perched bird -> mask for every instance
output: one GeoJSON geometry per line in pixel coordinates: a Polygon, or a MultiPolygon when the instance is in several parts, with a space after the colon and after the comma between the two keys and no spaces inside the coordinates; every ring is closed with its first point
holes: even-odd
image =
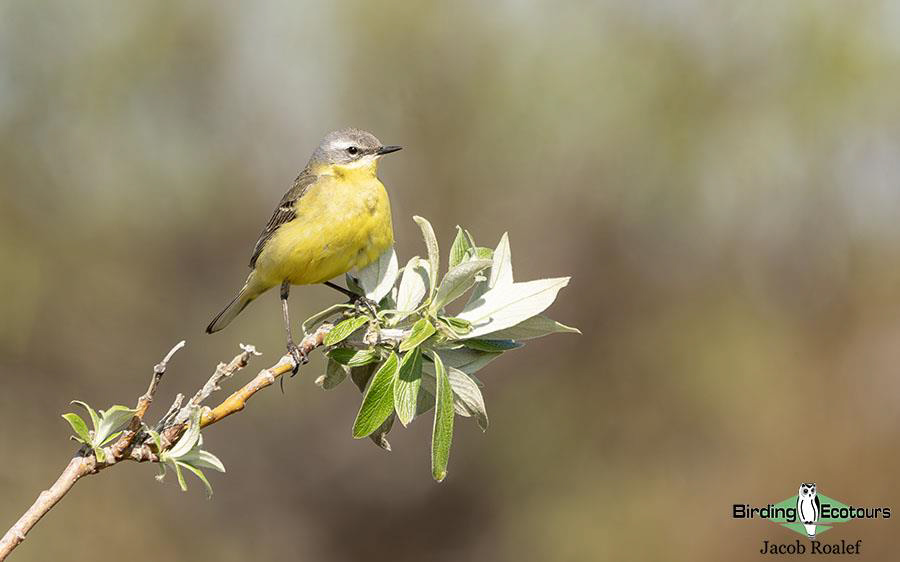
{"type": "Polygon", "coordinates": [[[307,360],[293,340],[287,302],[291,285],[325,284],[353,297],[352,293],[328,281],[355,268],[362,268],[374,261],[394,244],[389,198],[384,186],[376,176],[378,161],[383,155],[400,150],[400,146],[384,146],[373,134],[349,127],[326,135],[291,188],[284,196],[257,240],[249,264],[251,271],[243,287],[229,305],[212,320],[206,331],[212,333],[223,329],[254,299],[272,287],[280,286],[284,324],[288,349],[297,365],[307,360]]]}

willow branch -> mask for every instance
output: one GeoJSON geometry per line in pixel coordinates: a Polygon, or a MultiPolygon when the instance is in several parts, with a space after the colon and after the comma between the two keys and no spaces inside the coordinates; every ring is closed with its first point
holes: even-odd
{"type": "MultiPolygon", "coordinates": [[[[172,357],[185,343],[180,341],[155,367],[147,391],[138,399],[135,414],[116,442],[104,449],[106,461],[98,462],[92,449],[88,446],[81,447],[52,486],[41,493],[32,505],[0,539],[0,562],[25,540],[27,534],[72,488],[79,479],[115,465],[122,460],[141,462],[159,462],[161,453],[175,444],[183,433],[191,410],[199,405],[220,387],[220,383],[247,365],[252,355],[259,355],[253,346],[242,346],[242,352],[228,363],[220,363],[213,374],[186,405],[181,407],[184,396],[180,395],[157,425],[162,431],[162,450],[157,450],[156,446],[144,441],[146,437],[144,419],[172,357]]],[[[205,427],[244,409],[248,400],[259,391],[275,382],[278,377],[293,371],[296,367],[291,355],[285,355],[274,366],[263,370],[253,379],[214,408],[205,410],[201,419],[201,427],[205,427]]],[[[325,337],[332,328],[332,324],[323,324],[312,334],[305,337],[299,346],[305,355],[324,344],[325,337]]]]}
{"type": "MultiPolygon", "coordinates": [[[[256,377],[217,406],[209,411],[204,412],[201,418],[201,427],[209,426],[232,414],[243,410],[248,400],[257,392],[274,383],[278,377],[293,371],[294,366],[293,360],[289,354],[282,357],[275,366],[262,370],[256,377]]],[[[306,336],[298,346],[303,354],[307,355],[324,344],[324,339],[332,328],[332,324],[323,324],[313,333],[306,336]]]]}

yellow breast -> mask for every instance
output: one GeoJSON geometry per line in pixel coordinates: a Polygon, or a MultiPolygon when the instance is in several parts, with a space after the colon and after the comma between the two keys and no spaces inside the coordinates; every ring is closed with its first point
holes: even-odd
{"type": "Polygon", "coordinates": [[[295,205],[296,218],[280,227],[268,242],[258,258],[256,266],[257,275],[268,284],[276,285],[287,279],[293,284],[311,284],[324,282],[356,268],[362,268],[373,261],[393,244],[392,220],[387,192],[372,170],[360,169],[339,169],[335,166],[316,181],[295,205]]]}

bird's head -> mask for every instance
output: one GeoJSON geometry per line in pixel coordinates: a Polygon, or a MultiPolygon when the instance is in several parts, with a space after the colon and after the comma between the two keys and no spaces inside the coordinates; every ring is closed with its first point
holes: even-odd
{"type": "Polygon", "coordinates": [[[377,161],[381,156],[400,150],[401,146],[385,146],[371,133],[359,129],[349,128],[330,133],[326,135],[312,156],[308,165],[309,169],[316,173],[344,173],[356,171],[375,173],[377,168],[377,161]]]}

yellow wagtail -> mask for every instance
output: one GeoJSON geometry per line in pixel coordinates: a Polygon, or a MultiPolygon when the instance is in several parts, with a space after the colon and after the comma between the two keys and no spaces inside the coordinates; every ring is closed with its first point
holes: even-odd
{"type": "Polygon", "coordinates": [[[378,161],[381,156],[402,149],[398,146],[385,146],[371,133],[351,128],[330,133],[325,137],[280,203],[256,242],[250,262],[251,272],[241,290],[228,306],[211,321],[206,331],[212,333],[224,328],[254,299],[272,287],[280,285],[283,316],[288,350],[298,365],[306,360],[293,340],[287,302],[290,286],[323,283],[355,298],[354,294],[328,281],[355,268],[362,268],[374,261],[394,243],[389,199],[385,188],[376,175],[378,161]]]}

